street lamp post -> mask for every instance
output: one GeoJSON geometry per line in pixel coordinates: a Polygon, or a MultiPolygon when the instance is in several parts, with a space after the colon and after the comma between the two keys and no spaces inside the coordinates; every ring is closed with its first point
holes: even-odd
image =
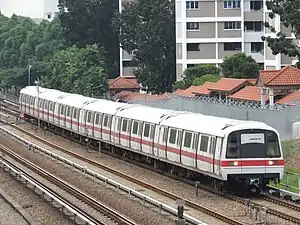
{"type": "Polygon", "coordinates": [[[28,67],[28,86],[30,86],[31,80],[31,74],[30,74],[32,66],[30,64],[28,67]]]}
{"type": "Polygon", "coordinates": [[[38,127],[40,130],[40,106],[39,91],[39,77],[35,82],[37,90],[37,101],[38,115],[38,127]]]}

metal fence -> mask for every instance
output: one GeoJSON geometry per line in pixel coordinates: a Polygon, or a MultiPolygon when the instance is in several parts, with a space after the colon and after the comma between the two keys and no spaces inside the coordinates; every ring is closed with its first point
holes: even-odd
{"type": "Polygon", "coordinates": [[[293,123],[299,121],[300,121],[300,103],[293,106],[274,105],[272,106],[268,105],[262,106],[258,103],[253,103],[245,101],[221,100],[211,97],[189,98],[171,95],[167,99],[154,101],[148,100],[139,100],[133,101],[130,103],[142,104],[154,107],[184,111],[189,111],[209,115],[244,120],[251,120],[264,122],[278,130],[283,140],[288,140],[293,138],[293,123]]]}
{"type": "Polygon", "coordinates": [[[300,194],[300,174],[295,173],[291,172],[285,171],[284,176],[280,183],[276,185],[273,186],[275,186],[282,189],[282,188],[288,191],[294,192],[300,194]]]}

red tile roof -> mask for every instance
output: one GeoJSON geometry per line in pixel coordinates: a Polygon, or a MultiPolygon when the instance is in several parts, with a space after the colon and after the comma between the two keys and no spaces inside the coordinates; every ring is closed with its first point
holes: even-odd
{"type": "Polygon", "coordinates": [[[196,94],[192,94],[197,90],[198,87],[199,89],[199,86],[190,86],[190,87],[184,90],[180,89],[177,90],[173,93],[179,96],[192,97],[196,96],[194,95],[196,94]]]}
{"type": "Polygon", "coordinates": [[[212,91],[221,92],[229,92],[229,93],[243,86],[244,85],[253,85],[245,79],[241,79],[225,78],[221,78],[220,80],[215,83],[213,87],[209,88],[208,89],[212,91]]]}
{"type": "MultiPolygon", "coordinates": [[[[250,101],[260,102],[261,100],[261,90],[259,87],[253,86],[247,86],[237,92],[231,95],[229,95],[229,98],[237,100],[241,100],[250,101]]],[[[267,101],[269,97],[268,95],[265,95],[265,100],[267,101]]]]}
{"type": "Polygon", "coordinates": [[[262,81],[265,86],[287,86],[300,85],[300,70],[292,66],[287,66],[279,70],[268,70],[260,71],[260,77],[262,81]]]}
{"type": "Polygon", "coordinates": [[[293,92],[289,94],[277,101],[276,100],[276,104],[280,104],[291,105],[291,106],[296,104],[294,103],[300,102],[300,91],[297,91],[293,92]]]}
{"type": "Polygon", "coordinates": [[[244,79],[246,80],[253,85],[257,84],[256,83],[256,80],[258,79],[254,78],[246,78],[248,79],[244,79]]]}
{"type": "Polygon", "coordinates": [[[196,88],[195,88],[194,92],[192,92],[193,94],[198,95],[210,95],[211,93],[212,92],[208,89],[214,87],[215,83],[213,82],[205,82],[203,85],[199,86],[196,88]]]}
{"type": "Polygon", "coordinates": [[[155,95],[143,94],[136,92],[126,91],[122,91],[116,95],[119,100],[126,101],[143,100],[164,100],[168,98],[169,94],[170,93],[165,93],[161,95],[155,95]]]}
{"type": "Polygon", "coordinates": [[[140,85],[138,84],[136,79],[135,78],[119,77],[115,79],[109,79],[108,81],[109,85],[109,89],[140,89],[140,85]]]}

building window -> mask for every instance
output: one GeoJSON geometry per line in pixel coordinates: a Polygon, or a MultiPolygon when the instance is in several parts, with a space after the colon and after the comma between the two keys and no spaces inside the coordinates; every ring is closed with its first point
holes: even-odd
{"type": "Polygon", "coordinates": [[[250,10],[252,10],[257,11],[262,9],[263,5],[263,1],[250,1],[250,10]]]}
{"type": "Polygon", "coordinates": [[[259,32],[263,30],[263,22],[246,22],[244,23],[245,31],[250,31],[259,32]]]}
{"type": "Polygon", "coordinates": [[[263,43],[264,42],[251,42],[251,52],[254,53],[255,53],[263,51],[264,46],[263,43]]]}
{"type": "Polygon", "coordinates": [[[224,1],[224,9],[237,9],[241,8],[241,1],[239,0],[232,0],[230,1],[224,1]]]}
{"type": "Polygon", "coordinates": [[[199,7],[199,1],[186,1],[186,9],[198,9],[199,7]]]}
{"type": "Polygon", "coordinates": [[[187,64],[187,68],[191,68],[196,66],[196,64],[187,64]]]}
{"type": "Polygon", "coordinates": [[[200,23],[198,22],[187,22],[186,27],[188,28],[186,29],[190,31],[193,30],[200,30],[200,23]]]}
{"type": "Polygon", "coordinates": [[[187,43],[187,51],[200,51],[200,44],[198,43],[187,43]]]}
{"type": "Polygon", "coordinates": [[[135,61],[131,60],[127,60],[122,62],[124,68],[125,67],[136,67],[137,65],[135,61]]]}
{"type": "Polygon", "coordinates": [[[224,51],[236,51],[241,50],[241,42],[237,42],[233,43],[224,43],[224,51]]]}
{"type": "Polygon", "coordinates": [[[241,28],[241,22],[239,21],[227,21],[229,22],[224,22],[224,30],[240,30],[241,28]]]}

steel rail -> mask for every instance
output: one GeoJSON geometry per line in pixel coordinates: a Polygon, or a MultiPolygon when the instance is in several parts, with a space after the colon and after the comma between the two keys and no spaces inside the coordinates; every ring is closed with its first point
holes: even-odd
{"type": "MultiPolygon", "coordinates": [[[[93,208],[99,211],[121,225],[135,225],[137,224],[116,211],[103,204],[84,193],[80,191],[66,182],[58,178],[50,173],[28,161],[12,151],[8,149],[2,145],[0,145],[0,151],[4,152],[8,155],[15,160],[51,182],[71,194],[78,199],[81,200],[93,208]]],[[[105,225],[106,224],[85,212],[81,210],[71,202],[63,198],[40,182],[38,181],[25,171],[9,162],[5,158],[1,158],[11,165],[18,169],[21,173],[25,175],[35,182],[38,186],[46,190],[61,201],[64,202],[78,212],[80,212],[84,217],[89,218],[90,221],[93,221],[92,225],[93,224],[105,225]]]]}

